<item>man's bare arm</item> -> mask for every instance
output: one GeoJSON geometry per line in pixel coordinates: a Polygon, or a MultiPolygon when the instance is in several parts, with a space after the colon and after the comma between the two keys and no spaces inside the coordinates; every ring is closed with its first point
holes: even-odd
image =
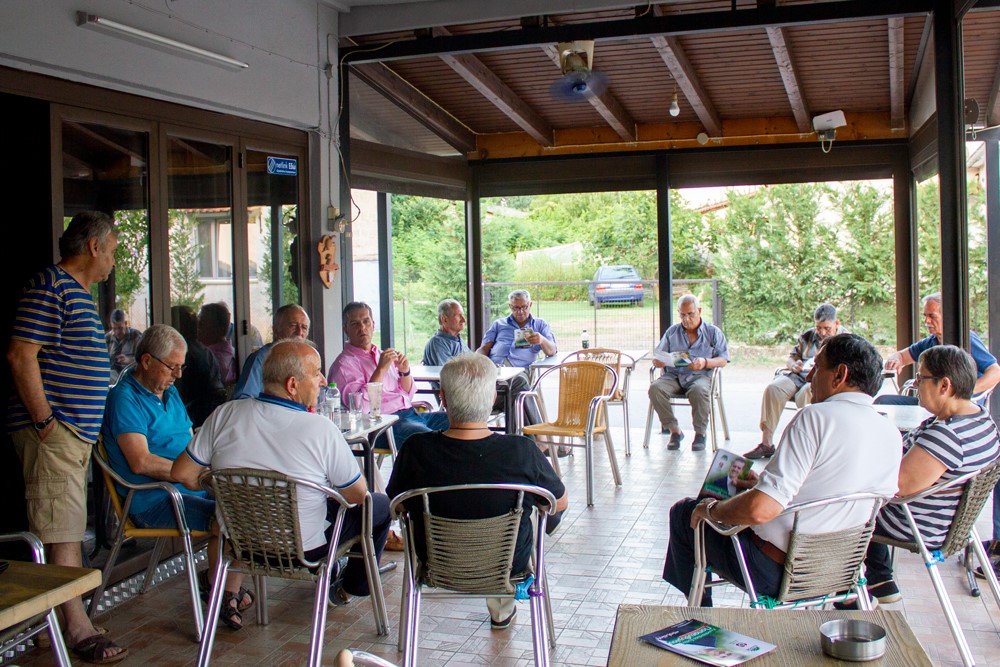
{"type": "Polygon", "coordinates": [[[187,488],[193,490],[201,490],[202,486],[200,480],[207,468],[196,462],[184,450],[173,463],[171,470],[171,477],[176,481],[181,483],[187,488]]]}
{"type": "Polygon", "coordinates": [[[986,369],[981,377],[977,381],[975,386],[974,393],[978,394],[991,389],[995,387],[1000,380],[1000,365],[994,363],[986,369]]]}
{"type": "Polygon", "coordinates": [[[483,342],[481,346],[476,350],[477,353],[482,354],[488,357],[494,344],[491,340],[490,342],[483,342]]]}
{"type": "Polygon", "coordinates": [[[338,490],[345,500],[353,504],[358,504],[362,503],[368,490],[366,482],[363,476],[357,479],[354,483],[344,488],[338,490]]]}
{"type": "MultiPolygon", "coordinates": [[[[16,390],[32,421],[37,422],[44,420],[53,412],[44,392],[40,368],[37,357],[41,349],[40,345],[17,340],[12,340],[8,349],[7,358],[16,390]]],[[[38,433],[42,440],[55,428],[54,420],[38,433]]]]}
{"type": "MultiPolygon", "coordinates": [[[[713,520],[730,525],[759,525],[769,522],[779,515],[784,509],[777,501],[761,491],[751,489],[727,500],[718,503],[713,506],[711,513],[713,520]]],[[[691,516],[692,527],[696,526],[698,522],[706,518],[705,504],[699,504],[691,516]]]]}
{"type": "Polygon", "coordinates": [[[150,453],[146,437],[139,433],[123,433],[118,436],[117,442],[128,463],[129,467],[133,473],[167,481],[175,481],[171,472],[173,461],[150,453]]]}

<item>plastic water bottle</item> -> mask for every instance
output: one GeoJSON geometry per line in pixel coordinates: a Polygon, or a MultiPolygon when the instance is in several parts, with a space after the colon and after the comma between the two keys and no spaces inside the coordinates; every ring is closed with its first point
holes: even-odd
{"type": "Polygon", "coordinates": [[[581,349],[589,349],[590,345],[590,339],[589,334],[587,329],[583,329],[581,335],[581,349]]]}
{"type": "Polygon", "coordinates": [[[339,421],[341,410],[341,394],[335,383],[331,382],[326,389],[326,401],[328,408],[328,416],[335,421],[339,421]]]}

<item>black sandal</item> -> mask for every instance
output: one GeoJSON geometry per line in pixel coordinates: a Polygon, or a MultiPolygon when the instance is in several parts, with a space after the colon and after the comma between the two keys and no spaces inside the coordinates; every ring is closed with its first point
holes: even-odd
{"type": "MultiPolygon", "coordinates": [[[[243,612],[251,608],[255,602],[255,596],[252,590],[244,586],[240,586],[238,596],[238,611],[243,612]]],[[[211,588],[211,583],[207,570],[198,573],[198,580],[200,597],[204,604],[208,604],[210,600],[211,588]]]]}
{"type": "Polygon", "coordinates": [[[225,591],[222,600],[222,606],[220,610],[220,620],[233,630],[239,630],[243,628],[242,617],[238,607],[238,597],[239,593],[225,591]]]}

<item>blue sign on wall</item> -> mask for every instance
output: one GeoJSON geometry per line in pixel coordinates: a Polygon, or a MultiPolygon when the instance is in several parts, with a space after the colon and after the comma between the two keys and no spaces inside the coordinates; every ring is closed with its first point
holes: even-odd
{"type": "Polygon", "coordinates": [[[297,159],[276,157],[268,156],[267,161],[267,174],[280,175],[297,176],[297,159]]]}

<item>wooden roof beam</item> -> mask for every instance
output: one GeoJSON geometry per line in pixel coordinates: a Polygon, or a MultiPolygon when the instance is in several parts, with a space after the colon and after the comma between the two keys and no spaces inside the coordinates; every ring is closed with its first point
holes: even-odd
{"type": "MultiPolygon", "coordinates": [[[[623,141],[630,142],[636,141],[636,122],[613,95],[608,90],[600,95],[588,97],[588,101],[623,141]]],[[[541,48],[553,61],[557,67],[561,67],[559,52],[555,46],[546,45],[541,48]]]]}
{"type": "Polygon", "coordinates": [[[990,91],[989,101],[986,110],[986,125],[989,127],[1000,125],[1000,66],[999,64],[994,75],[993,82],[990,91]]]}
{"type": "Polygon", "coordinates": [[[889,77],[890,107],[890,121],[892,129],[905,129],[904,49],[904,19],[900,17],[889,17],[888,23],[889,77]]]}
{"type": "MultiPolygon", "coordinates": [[[[446,54],[438,56],[467,82],[542,146],[549,147],[554,143],[554,134],[551,126],[475,55],[467,54],[446,54]]],[[[450,32],[442,27],[435,27],[433,31],[434,36],[450,36],[450,32]]]]}
{"type": "Polygon", "coordinates": [[[722,136],[722,122],[707,93],[703,88],[677,37],[667,36],[652,36],[651,41],[670,71],[671,75],[710,136],[717,137],[722,136]]]}
{"type": "Polygon", "coordinates": [[[777,65],[782,78],[788,99],[799,131],[803,133],[812,132],[811,116],[802,94],[792,57],[787,45],[785,29],[779,27],[768,27],[766,30],[777,65]]]}
{"type": "Polygon", "coordinates": [[[461,153],[467,153],[477,150],[476,134],[394,71],[383,64],[352,65],[350,70],[362,80],[461,153]]]}

